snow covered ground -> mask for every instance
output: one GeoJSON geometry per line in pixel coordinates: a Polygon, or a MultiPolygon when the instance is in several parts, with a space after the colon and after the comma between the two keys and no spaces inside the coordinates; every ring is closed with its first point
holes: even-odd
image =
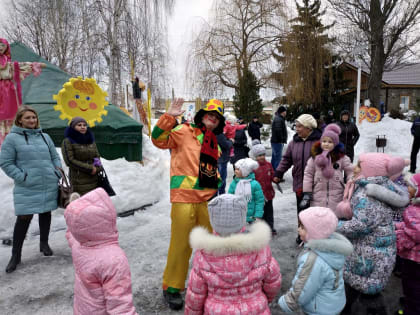
{"type": "MultiPolygon", "coordinates": [[[[179,312],[171,312],[164,303],[161,292],[161,279],[165,263],[170,231],[169,172],[169,151],[159,150],[152,145],[149,139],[144,139],[144,165],[119,159],[114,161],[103,161],[111,182],[118,195],[112,198],[118,212],[139,208],[145,204],[155,203],[144,211],[138,211],[132,216],[117,219],[121,245],[126,253],[131,267],[134,302],[139,314],[179,314],[179,312]]],[[[37,220],[35,216],[23,248],[22,261],[15,272],[7,275],[4,271],[11,254],[11,246],[0,245],[0,314],[31,314],[35,315],[72,314],[72,306],[74,274],[69,247],[65,238],[65,222],[63,216],[63,208],[53,212],[52,229],[50,236],[50,244],[55,254],[51,257],[43,257],[39,251],[39,234],[37,220]]],[[[273,238],[271,245],[274,257],[278,260],[283,275],[282,294],[288,289],[295,272],[296,257],[299,251],[295,244],[296,230],[296,213],[295,196],[291,188],[292,179],[290,170],[285,176],[286,182],[282,184],[284,194],[277,192],[274,200],[275,226],[279,233],[273,238]]],[[[386,117],[381,122],[374,124],[363,122],[360,128],[361,138],[356,147],[356,156],[362,152],[376,152],[375,140],[377,135],[386,135],[388,142],[385,152],[409,158],[412,140],[410,132],[411,123],[386,117]]],[[[12,195],[13,182],[0,170],[0,199],[3,205],[0,212],[0,239],[11,237],[15,220],[12,195]]],[[[395,310],[397,301],[401,293],[400,279],[392,278],[385,292],[390,311],[395,310]]],[[[282,314],[274,302],[272,308],[272,314],[282,314]]],[[[228,179],[232,179],[233,171],[229,165],[228,179]]],[[[289,130],[289,140],[294,133],[289,130]]],[[[269,146],[268,140],[264,145],[269,146]]]]}

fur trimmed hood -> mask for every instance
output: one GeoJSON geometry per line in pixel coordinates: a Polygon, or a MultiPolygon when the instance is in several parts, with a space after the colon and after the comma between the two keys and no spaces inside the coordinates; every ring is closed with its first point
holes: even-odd
{"type": "Polygon", "coordinates": [[[269,243],[271,239],[271,231],[268,225],[264,221],[259,221],[250,226],[249,232],[238,233],[225,237],[209,233],[208,230],[202,227],[195,227],[190,234],[190,244],[193,249],[198,250],[202,250],[207,253],[216,256],[221,256],[239,254],[244,254],[258,251],[266,247],[269,243]]]}
{"type": "Polygon", "coordinates": [[[330,237],[326,239],[310,240],[305,244],[305,248],[313,249],[318,255],[320,257],[334,269],[339,269],[343,267],[345,262],[345,257],[351,255],[353,251],[353,246],[351,242],[344,236],[338,233],[333,232],[330,237]]]}

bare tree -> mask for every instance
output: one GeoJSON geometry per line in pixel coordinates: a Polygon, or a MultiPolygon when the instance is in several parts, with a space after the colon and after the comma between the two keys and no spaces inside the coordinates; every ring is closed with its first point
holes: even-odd
{"type": "Polygon", "coordinates": [[[364,60],[370,71],[370,78],[368,88],[369,97],[373,106],[379,107],[381,83],[384,70],[394,68],[401,64],[411,52],[412,47],[420,42],[420,32],[414,33],[415,28],[420,20],[420,1],[414,0],[328,0],[334,10],[348,23],[355,28],[349,28],[354,33],[355,29],[359,31],[357,41],[354,41],[354,46],[362,45],[366,43],[368,47],[368,58],[364,60]]]}
{"type": "Polygon", "coordinates": [[[255,1],[251,0],[216,0],[212,10],[212,17],[209,24],[204,26],[195,38],[189,55],[190,61],[187,72],[191,72],[190,82],[194,81],[199,90],[204,93],[217,90],[217,86],[238,89],[240,81],[245,71],[251,71],[257,76],[257,87],[265,87],[270,76],[269,65],[272,61],[271,51],[275,42],[283,32],[282,24],[284,15],[283,10],[284,6],[282,1],[270,0],[255,1]]]}
{"type": "Polygon", "coordinates": [[[169,55],[167,41],[167,16],[172,12],[175,0],[74,0],[70,1],[60,0],[10,0],[8,19],[0,22],[10,41],[20,41],[36,51],[39,55],[56,64],[62,69],[74,75],[93,77],[99,82],[103,82],[108,85],[111,102],[118,105],[122,97],[122,82],[124,76],[129,76],[131,58],[137,72],[141,73],[144,79],[155,87],[153,92],[158,93],[169,91],[167,73],[169,55]]]}

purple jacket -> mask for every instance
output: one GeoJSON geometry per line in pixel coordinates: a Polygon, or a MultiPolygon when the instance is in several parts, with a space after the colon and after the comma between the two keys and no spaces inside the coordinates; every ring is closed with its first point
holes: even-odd
{"type": "Polygon", "coordinates": [[[314,143],[320,139],[321,133],[318,129],[314,129],[307,139],[305,141],[296,134],[294,136],[292,141],[288,145],[286,152],[283,156],[281,162],[277,168],[275,173],[276,177],[283,177],[283,174],[293,165],[292,173],[293,181],[293,191],[297,192],[302,189],[303,185],[304,172],[306,165],[307,161],[311,156],[311,149],[314,143]]]}

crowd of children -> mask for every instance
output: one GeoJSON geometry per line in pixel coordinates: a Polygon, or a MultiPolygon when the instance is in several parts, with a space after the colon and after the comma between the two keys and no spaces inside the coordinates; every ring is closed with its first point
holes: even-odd
{"type": "MultiPolygon", "coordinates": [[[[381,294],[388,282],[395,265],[397,254],[401,265],[403,294],[401,315],[420,314],[420,174],[401,176],[407,161],[382,153],[365,153],[359,155],[357,165],[353,167],[339,140],[340,128],[333,123],[325,127],[319,141],[314,143],[303,174],[303,198],[299,200],[298,229],[302,249],[297,259],[296,273],[288,290],[284,290],[278,301],[281,310],[289,313],[301,310],[306,314],[388,314],[386,304],[381,294]],[[356,310],[356,302],[359,298],[365,310],[356,310]]],[[[189,239],[189,246],[181,242],[173,235],[176,246],[195,251],[185,297],[185,314],[270,314],[270,304],[280,293],[282,278],[279,265],[270,250],[270,240],[277,232],[274,226],[273,207],[275,172],[270,162],[265,159],[266,149],[260,141],[254,140],[248,157],[234,162],[234,175],[227,193],[214,197],[207,203],[198,198],[191,201],[193,209],[198,204],[203,208],[202,221],[210,224],[187,223],[192,232],[182,231],[184,239],[189,239]]],[[[68,229],[66,235],[72,254],[75,273],[74,298],[74,314],[137,314],[133,304],[130,269],[125,254],[118,244],[118,232],[116,222],[116,211],[107,193],[100,187],[80,197],[74,193],[64,213],[68,229]]],[[[172,130],[173,120],[169,114],[160,120],[159,134],[154,130],[155,142],[173,148],[172,157],[187,153],[178,148],[190,134],[200,163],[199,176],[209,175],[207,186],[196,190],[198,194],[216,194],[215,177],[208,174],[208,169],[200,167],[204,162],[216,169],[214,159],[203,160],[204,152],[212,158],[216,150],[216,136],[223,126],[222,110],[219,103],[214,102],[201,111],[196,125],[179,126],[172,130]],[[202,144],[195,141],[203,133],[202,144]],[[179,143],[175,144],[175,137],[179,134],[179,143]]],[[[184,288],[183,277],[174,272],[181,264],[167,264],[165,292],[175,309],[182,309],[183,302],[179,292],[184,288]]],[[[189,254],[185,253],[181,272],[187,273],[189,254]]],[[[171,182],[172,197],[180,195],[182,191],[171,182]]],[[[185,207],[185,201],[174,200],[173,213],[179,207],[185,207]]],[[[232,129],[226,138],[233,139],[232,129]]]]}
{"type": "MultiPolygon", "coordinates": [[[[394,267],[397,251],[402,263],[403,305],[400,314],[419,314],[420,278],[420,200],[420,174],[408,176],[401,183],[401,174],[407,163],[402,159],[381,153],[360,154],[356,167],[351,166],[349,158],[343,154],[342,147],[338,140],[339,129],[333,124],[326,127],[319,142],[315,143],[304,173],[304,210],[299,213],[298,231],[303,247],[297,259],[296,274],[289,289],[277,300],[281,310],[288,313],[301,310],[306,314],[388,314],[381,292],[387,284],[394,267]],[[350,216],[335,211],[346,196],[350,210],[350,216]],[[410,197],[411,203],[403,212],[402,221],[393,222],[394,214],[407,206],[410,197]],[[365,311],[356,310],[354,302],[358,299],[365,311]]],[[[234,176],[227,193],[214,198],[207,204],[212,231],[205,227],[195,227],[190,234],[190,246],[195,252],[185,297],[185,314],[270,314],[270,304],[280,292],[282,278],[279,265],[272,255],[269,244],[275,234],[272,201],[274,197],[273,180],[275,171],[265,157],[265,148],[258,140],[254,140],[250,153],[251,158],[240,159],[234,165],[234,176]]],[[[112,314],[136,314],[132,301],[130,273],[125,253],[119,248],[115,219],[116,214],[108,195],[100,188],[70,203],[65,212],[68,229],[67,236],[72,252],[76,276],[75,283],[74,306],[75,315],[100,310],[112,314]],[[114,252],[112,261],[107,258],[110,251],[114,252]],[[98,212],[105,213],[98,222],[98,212]],[[95,219],[95,226],[89,223],[95,219]]]]}

